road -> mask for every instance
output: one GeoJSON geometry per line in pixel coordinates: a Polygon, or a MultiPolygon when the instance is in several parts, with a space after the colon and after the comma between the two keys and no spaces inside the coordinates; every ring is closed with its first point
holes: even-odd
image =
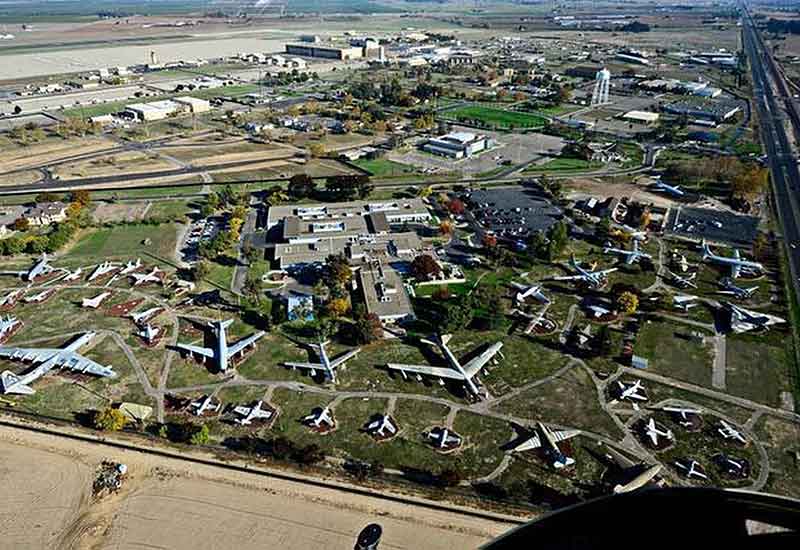
{"type": "MultiPolygon", "coordinates": [[[[800,176],[798,172],[797,159],[785,131],[783,105],[789,106],[790,112],[795,108],[782,76],[777,70],[773,61],[763,43],[748,12],[745,11],[743,33],[745,51],[750,61],[752,73],[754,94],[760,125],[762,139],[769,161],[772,178],[774,205],[778,215],[790,269],[793,289],[796,296],[800,296],[800,250],[794,246],[800,242],[800,208],[797,196],[800,191],[800,176]],[[770,81],[770,75],[780,91],[776,94],[770,81]]],[[[792,121],[797,132],[798,121],[795,113],[792,121]]]]}

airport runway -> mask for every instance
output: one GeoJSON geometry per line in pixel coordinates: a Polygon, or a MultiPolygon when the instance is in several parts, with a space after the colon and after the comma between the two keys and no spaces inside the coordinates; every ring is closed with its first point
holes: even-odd
{"type": "Polygon", "coordinates": [[[774,62],[767,52],[749,13],[745,11],[743,35],[745,50],[750,61],[753,79],[754,95],[759,115],[762,138],[769,161],[772,178],[775,207],[778,213],[790,268],[793,288],[796,296],[800,296],[800,212],[797,195],[800,191],[800,175],[795,154],[787,137],[784,125],[785,116],[782,103],[788,107],[791,120],[797,133],[800,123],[792,99],[781,74],[777,71],[774,62]],[[778,94],[773,90],[770,78],[777,84],[778,94]]]}

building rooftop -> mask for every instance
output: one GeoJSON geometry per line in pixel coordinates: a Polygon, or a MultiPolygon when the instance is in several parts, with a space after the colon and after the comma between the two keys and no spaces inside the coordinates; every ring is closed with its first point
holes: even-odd
{"type": "Polygon", "coordinates": [[[374,313],[383,321],[393,321],[408,318],[413,318],[414,315],[410,300],[399,273],[390,267],[378,261],[374,261],[362,268],[359,273],[359,280],[368,313],[374,313]]]}

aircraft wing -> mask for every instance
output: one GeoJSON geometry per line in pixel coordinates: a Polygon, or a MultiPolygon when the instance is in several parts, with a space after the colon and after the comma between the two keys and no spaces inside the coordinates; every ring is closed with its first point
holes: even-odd
{"type": "Polygon", "coordinates": [[[617,268],[612,268],[604,270],[592,272],[594,275],[599,276],[604,276],[613,272],[617,271],[617,268]]]}
{"type": "Polygon", "coordinates": [[[654,446],[657,446],[658,444],[657,436],[656,432],[652,431],[648,431],[647,434],[651,440],[654,446]]]}
{"type": "Polygon", "coordinates": [[[343,354],[332,361],[331,362],[331,368],[335,368],[347,361],[351,358],[357,355],[360,351],[360,349],[353,349],[343,354]]]}
{"type": "Polygon", "coordinates": [[[736,264],[732,264],[731,267],[731,277],[735,279],[739,277],[741,270],[741,265],[736,264]]]}
{"type": "Polygon", "coordinates": [[[305,362],[285,362],[284,365],[288,367],[295,368],[314,370],[323,370],[322,364],[318,364],[305,362]]]}
{"type": "Polygon", "coordinates": [[[40,348],[0,347],[0,358],[4,358],[13,359],[15,355],[20,361],[24,358],[29,361],[32,361],[37,363],[42,362],[62,351],[58,349],[40,348]]]}
{"type": "Polygon", "coordinates": [[[389,363],[387,366],[390,370],[415,373],[432,377],[445,378],[459,380],[464,380],[463,376],[455,370],[444,367],[435,367],[427,365],[414,365],[389,363]]]}
{"type": "Polygon", "coordinates": [[[245,417],[249,415],[251,411],[251,407],[245,406],[240,406],[242,405],[234,407],[233,412],[240,415],[245,417]]]}
{"type": "Polygon", "coordinates": [[[193,354],[200,355],[209,358],[213,359],[214,353],[212,349],[188,344],[183,344],[177,343],[176,347],[181,350],[187,351],[193,354]]]}
{"type": "Polygon", "coordinates": [[[579,430],[570,429],[568,430],[556,430],[551,432],[554,441],[558,442],[570,439],[580,434],[579,430]]]}
{"type": "Polygon", "coordinates": [[[541,447],[541,440],[538,434],[536,434],[521,443],[514,448],[513,447],[513,451],[524,451],[534,449],[541,447]]]}
{"type": "Polygon", "coordinates": [[[65,352],[61,351],[58,363],[62,368],[66,368],[81,373],[87,373],[98,376],[107,377],[116,377],[116,373],[111,368],[103,366],[94,361],[74,352],[65,352]]]}
{"type": "Polygon", "coordinates": [[[473,376],[502,348],[503,344],[502,342],[497,342],[490,347],[478,356],[469,361],[463,368],[467,376],[471,378],[473,376]]]}
{"type": "Polygon", "coordinates": [[[229,354],[234,355],[236,354],[246,347],[250,345],[262,337],[266,333],[262,331],[252,334],[252,335],[241,340],[229,347],[229,354]]]}
{"type": "Polygon", "coordinates": [[[562,281],[581,280],[586,279],[586,276],[582,275],[567,275],[563,276],[559,276],[550,278],[555,281],[562,281]]]}

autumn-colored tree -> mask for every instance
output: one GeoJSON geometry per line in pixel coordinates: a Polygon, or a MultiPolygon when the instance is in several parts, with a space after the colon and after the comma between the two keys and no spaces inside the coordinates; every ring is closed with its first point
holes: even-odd
{"type": "Polygon", "coordinates": [[[463,214],[465,210],[464,202],[457,198],[454,198],[448,202],[446,206],[449,212],[454,215],[459,215],[463,214]]]}
{"type": "Polygon", "coordinates": [[[26,218],[22,217],[17,219],[11,224],[11,228],[15,231],[26,231],[30,226],[30,221],[26,218]]]}
{"type": "Polygon", "coordinates": [[[431,294],[431,298],[437,301],[447,300],[451,297],[451,293],[447,285],[441,285],[431,294]]]}
{"type": "Polygon", "coordinates": [[[639,301],[638,297],[632,292],[625,291],[619,294],[616,301],[617,309],[622,313],[628,315],[635,313],[638,309],[639,301]]]}
{"type": "Polygon", "coordinates": [[[484,247],[488,249],[492,249],[496,247],[498,243],[496,235],[485,233],[482,238],[482,243],[484,247]]]}
{"type": "Polygon", "coordinates": [[[446,219],[440,222],[439,226],[439,230],[441,234],[445,236],[449,236],[453,234],[455,226],[452,220],[446,219]]]}
{"type": "Polygon", "coordinates": [[[334,298],[329,301],[326,307],[328,313],[331,317],[336,318],[340,317],[346,314],[349,310],[350,306],[349,301],[344,297],[339,298],[334,298]]]}
{"type": "Polygon", "coordinates": [[[433,189],[430,185],[425,187],[421,187],[417,188],[417,196],[424,199],[428,197],[433,193],[433,189]]]}
{"type": "Polygon", "coordinates": [[[112,407],[107,407],[101,411],[97,411],[94,415],[93,424],[96,429],[106,431],[117,431],[123,429],[127,422],[127,419],[123,412],[116,408],[112,407]]]}
{"type": "Polygon", "coordinates": [[[311,143],[308,147],[309,154],[314,158],[318,158],[325,155],[325,149],[323,144],[319,143],[311,143]]]}
{"type": "Polygon", "coordinates": [[[413,275],[419,280],[428,280],[438,276],[441,272],[441,267],[431,255],[427,254],[422,254],[416,257],[415,257],[411,264],[411,270],[413,275]]]}

